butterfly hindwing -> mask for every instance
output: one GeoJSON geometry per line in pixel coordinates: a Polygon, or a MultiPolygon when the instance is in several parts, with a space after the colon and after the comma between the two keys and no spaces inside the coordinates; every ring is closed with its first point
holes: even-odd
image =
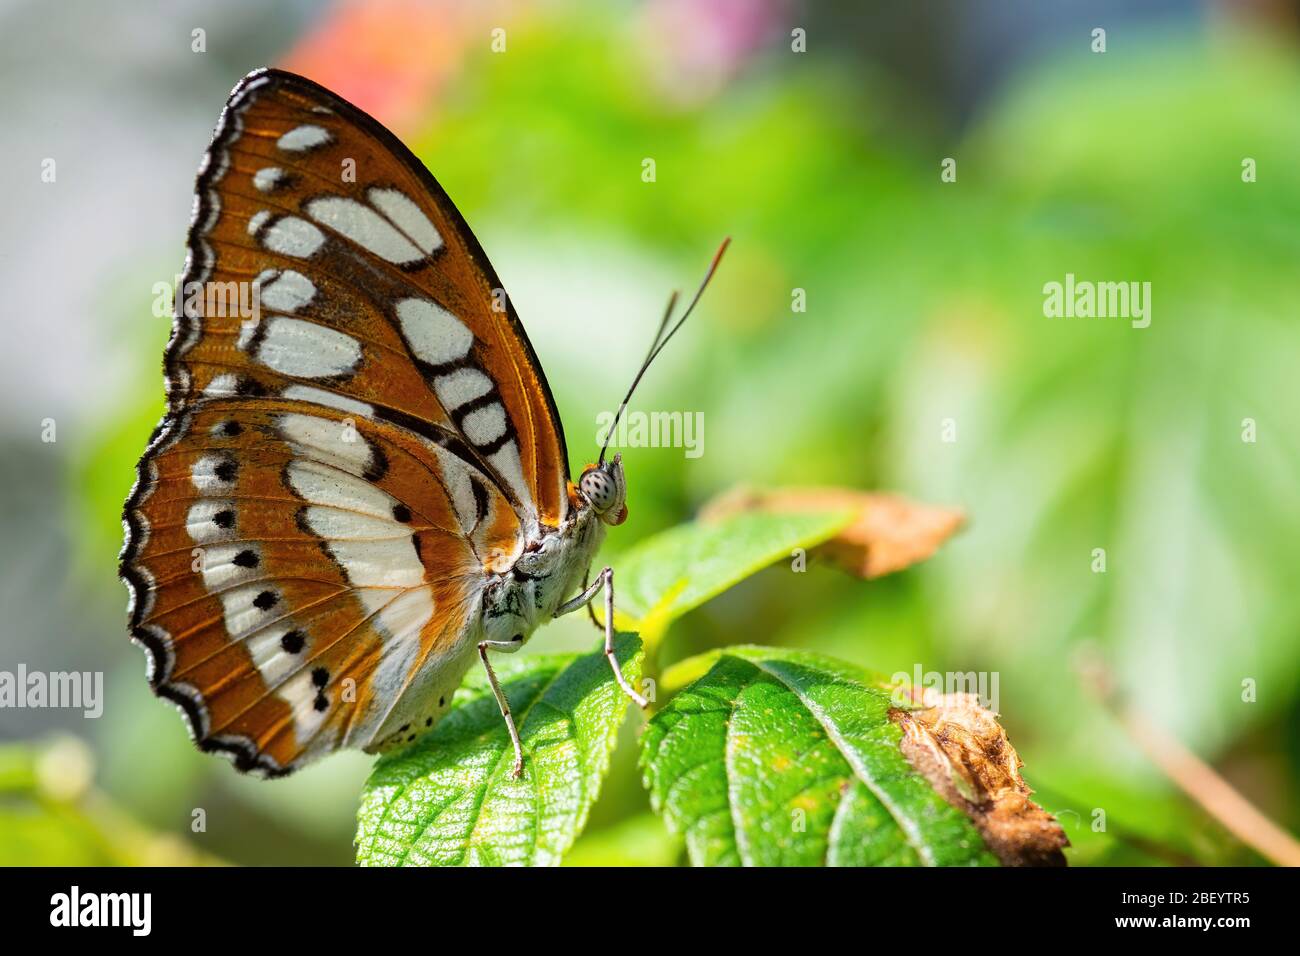
{"type": "Polygon", "coordinates": [[[258,71],[234,90],[200,172],[187,266],[166,361],[169,407],[145,454],[126,511],[122,573],[132,595],[132,635],[148,649],[153,688],[181,706],[201,747],[228,752],[241,769],[281,774],[335,748],[382,748],[407,739],[442,713],[472,657],[476,620],[485,583],[517,560],[529,529],[558,526],[566,516],[568,476],[562,434],[543,374],[486,258],[451,202],[414,157],[377,122],[313,83],[278,71],[258,71]]]}
{"type": "Polygon", "coordinates": [[[452,689],[472,657],[463,641],[486,567],[508,567],[520,548],[517,518],[504,497],[455,456],[401,429],[280,400],[253,402],[227,399],[205,402],[188,414],[182,436],[150,458],[152,493],[143,505],[132,568],[142,576],[135,608],[136,632],[151,651],[154,686],[182,704],[204,745],[231,751],[249,766],[272,771],[297,765],[305,757],[346,746],[371,747],[381,744],[389,708],[434,665],[455,673],[452,689]]]}

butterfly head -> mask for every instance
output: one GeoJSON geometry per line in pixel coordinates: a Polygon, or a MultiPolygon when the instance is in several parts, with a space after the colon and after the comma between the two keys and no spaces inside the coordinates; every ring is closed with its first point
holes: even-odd
{"type": "Polygon", "coordinates": [[[625,476],[621,461],[621,454],[616,454],[610,460],[590,465],[583,471],[578,486],[581,494],[603,523],[614,526],[624,523],[627,517],[625,476]]]}

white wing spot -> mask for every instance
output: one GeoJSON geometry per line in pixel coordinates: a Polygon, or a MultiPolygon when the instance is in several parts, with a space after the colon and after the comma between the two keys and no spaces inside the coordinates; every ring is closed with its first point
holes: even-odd
{"type": "Polygon", "coordinates": [[[366,193],[371,202],[390,220],[422,249],[427,255],[442,246],[443,242],[437,229],[415,202],[404,193],[396,189],[373,187],[366,193]]]}
{"type": "Polygon", "coordinates": [[[330,196],[313,200],[307,204],[306,211],[313,220],[334,230],[373,254],[391,263],[404,264],[422,259],[425,254],[375,210],[351,199],[330,196]]]}
{"type": "Polygon", "coordinates": [[[332,556],[344,570],[350,583],[356,588],[415,588],[423,585],[425,570],[417,551],[412,533],[397,523],[327,506],[312,505],[305,510],[304,520],[312,532],[324,540],[332,556]]]}
{"type": "Polygon", "coordinates": [[[502,445],[501,449],[488,457],[489,462],[501,476],[511,487],[520,501],[528,503],[531,499],[531,493],[524,478],[518,447],[513,439],[502,445]]]}
{"type": "Polygon", "coordinates": [[[285,174],[283,169],[276,167],[269,167],[258,170],[253,177],[253,184],[260,192],[269,192],[274,190],[284,179],[285,174]]]}
{"type": "Polygon", "coordinates": [[[468,533],[474,528],[477,520],[477,507],[471,482],[469,466],[458,456],[435,446],[434,451],[439,462],[442,479],[462,530],[468,533]]]}
{"type": "Polygon", "coordinates": [[[269,211],[264,209],[257,212],[249,219],[247,226],[247,231],[250,236],[255,235],[261,227],[271,215],[269,211]]]}
{"type": "Polygon", "coordinates": [[[462,423],[463,431],[472,443],[478,446],[488,445],[506,433],[507,423],[504,409],[498,402],[472,412],[465,416],[462,423]]]}
{"type": "Polygon", "coordinates": [[[290,631],[295,629],[291,624],[281,623],[271,627],[264,628],[246,639],[244,645],[267,685],[276,688],[300,666],[301,654],[292,654],[285,651],[281,644],[282,637],[290,631]]]}
{"type": "Polygon", "coordinates": [[[383,534],[387,535],[402,534],[409,535],[409,529],[394,520],[392,510],[397,501],[381,489],[363,479],[315,461],[297,460],[290,463],[287,472],[289,482],[294,492],[307,502],[338,509],[342,512],[356,512],[385,522],[383,534]]]}
{"type": "Polygon", "coordinates": [[[222,591],[231,586],[258,578],[262,572],[259,568],[261,558],[259,549],[254,545],[242,542],[236,542],[207,548],[203,557],[202,566],[202,575],[205,588],[211,593],[222,591]],[[251,561],[251,565],[236,562],[237,556],[243,556],[240,560],[251,561]]]}
{"type": "Polygon", "coordinates": [[[204,396],[208,398],[219,398],[228,397],[236,394],[238,385],[238,377],[231,373],[222,373],[213,377],[204,390],[204,396]]]}
{"type": "Polygon", "coordinates": [[[236,469],[233,459],[224,454],[204,455],[196,460],[191,469],[192,483],[199,494],[206,495],[230,490],[235,485],[236,469]]]}
{"type": "Polygon", "coordinates": [[[467,355],[474,340],[473,334],[465,324],[450,312],[430,300],[419,298],[406,298],[396,304],[396,313],[403,333],[417,358],[434,366],[459,360],[467,355]]]}
{"type": "Polygon", "coordinates": [[[266,623],[268,618],[273,620],[283,613],[280,596],[275,590],[260,582],[254,582],[223,591],[220,596],[227,633],[235,640],[240,640],[266,623]],[[272,600],[264,601],[263,595],[269,595],[272,600]]]}
{"type": "Polygon", "coordinates": [[[439,400],[447,411],[451,412],[485,395],[493,389],[493,382],[486,374],[475,368],[462,368],[436,378],[434,384],[435,391],[439,400]]]}
{"type": "Polygon", "coordinates": [[[302,274],[293,270],[286,270],[273,276],[270,282],[263,282],[259,276],[260,303],[271,310],[281,312],[292,312],[310,303],[316,292],[316,286],[302,274]]]}
{"type": "Polygon", "coordinates": [[[305,414],[290,414],[280,416],[277,424],[285,439],[299,455],[321,461],[353,474],[362,474],[372,465],[373,453],[368,442],[338,421],[305,414]]]}
{"type": "Polygon", "coordinates": [[[234,502],[229,499],[207,499],[197,500],[189,509],[186,519],[186,529],[192,540],[199,544],[205,544],[228,539],[233,535],[234,502]],[[228,513],[233,518],[225,522],[233,527],[223,527],[216,522],[217,514],[228,513]]]}
{"type": "Polygon", "coordinates": [[[283,150],[293,152],[301,152],[328,143],[331,139],[330,133],[322,127],[316,125],[306,124],[297,127],[281,136],[277,142],[277,147],[283,150]]]}
{"type": "Polygon", "coordinates": [[[298,258],[307,258],[314,254],[325,241],[325,237],[319,228],[303,219],[292,216],[286,216],[275,221],[267,230],[262,240],[264,246],[270,251],[298,258]]]}
{"type": "Polygon", "coordinates": [[[284,399],[311,402],[369,418],[374,418],[374,407],[368,404],[333,392],[307,385],[293,385],[284,389],[281,394],[284,399]]]}
{"type": "Polygon", "coordinates": [[[313,322],[276,315],[269,320],[257,353],[258,361],[279,372],[300,377],[313,378],[339,375],[352,372],[360,361],[362,353],[360,343],[348,335],[313,322]]]}
{"type": "Polygon", "coordinates": [[[286,680],[276,689],[277,695],[289,705],[293,717],[295,738],[300,745],[306,745],[321,727],[329,712],[328,695],[326,696],[327,706],[323,709],[317,709],[316,702],[318,695],[324,691],[315,685],[312,674],[313,668],[303,668],[286,680]]]}

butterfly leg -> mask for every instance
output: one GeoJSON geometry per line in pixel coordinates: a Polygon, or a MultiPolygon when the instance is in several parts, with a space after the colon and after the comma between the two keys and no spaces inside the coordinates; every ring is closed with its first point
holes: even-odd
{"type": "Polygon", "coordinates": [[[516,648],[516,642],[483,640],[478,645],[479,654],[486,671],[491,686],[508,729],[514,747],[515,761],[512,776],[517,779],[523,775],[523,754],[521,740],[506,697],[488,658],[488,650],[495,648],[516,648]]]}
{"type": "MultiPolygon", "coordinates": [[[[586,608],[589,618],[594,626],[599,630],[603,630],[603,627],[596,616],[593,605],[589,598],[586,603],[586,608]]],[[[583,593],[586,593],[589,585],[590,573],[590,566],[588,566],[583,579],[583,593]]]]}
{"type": "Polygon", "coordinates": [[[614,600],[613,581],[613,568],[606,566],[594,582],[576,597],[563,604],[554,612],[554,616],[559,617],[583,606],[590,606],[597,593],[603,589],[605,600],[605,619],[604,624],[605,640],[604,651],[619,686],[628,697],[644,710],[649,706],[648,700],[632,688],[624,676],[617,660],[614,645],[613,604],[614,600]]]}

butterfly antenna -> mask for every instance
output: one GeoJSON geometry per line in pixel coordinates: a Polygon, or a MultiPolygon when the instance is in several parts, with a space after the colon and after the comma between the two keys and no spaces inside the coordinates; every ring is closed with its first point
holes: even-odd
{"type": "Polygon", "coordinates": [[[710,282],[730,242],[730,236],[722,242],[697,290],[685,311],[669,330],[669,326],[678,298],[678,291],[673,291],[645,358],[642,363],[614,417],[608,431],[598,459],[598,464],[603,464],[609,443],[613,436],[618,423],[640,381],[651,364],[692,313],[710,282]]]}

